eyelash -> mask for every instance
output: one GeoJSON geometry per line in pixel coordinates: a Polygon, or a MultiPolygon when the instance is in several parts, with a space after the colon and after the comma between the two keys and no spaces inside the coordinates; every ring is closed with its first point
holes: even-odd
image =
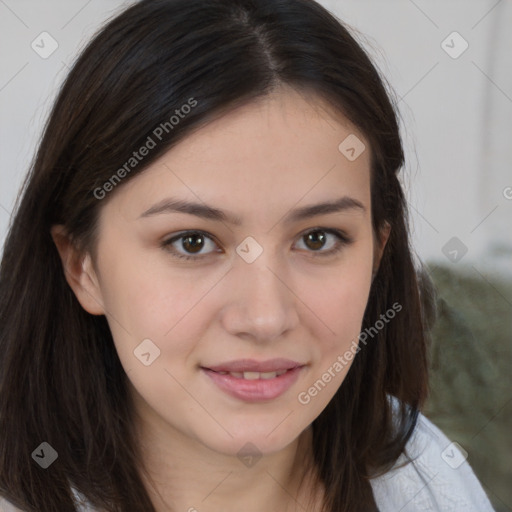
{"type": "MultiPolygon", "coordinates": [[[[327,251],[306,251],[311,252],[313,257],[326,257],[331,256],[340,251],[345,247],[351,244],[353,240],[340,230],[320,227],[315,227],[303,233],[300,238],[307,236],[307,235],[318,231],[336,236],[338,239],[338,243],[334,248],[327,251]]],[[[198,230],[189,231],[183,232],[178,235],[166,240],[161,243],[162,248],[171,253],[173,257],[185,260],[200,260],[212,254],[212,253],[196,256],[191,255],[189,256],[182,254],[172,248],[172,244],[190,235],[201,235],[215,242],[214,238],[210,236],[205,232],[198,230]]]]}

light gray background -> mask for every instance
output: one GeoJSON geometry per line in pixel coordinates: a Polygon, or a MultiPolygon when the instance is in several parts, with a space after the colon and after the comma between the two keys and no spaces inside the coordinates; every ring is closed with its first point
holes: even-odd
{"type": "MultiPolygon", "coordinates": [[[[467,267],[485,280],[485,275],[497,272],[512,275],[512,239],[510,227],[512,216],[512,33],[512,2],[505,0],[439,1],[427,0],[322,0],[321,3],[360,33],[361,40],[396,92],[403,120],[403,135],[407,153],[407,164],[403,180],[406,187],[412,216],[414,246],[419,257],[425,260],[467,267]],[[470,45],[456,60],[443,51],[442,42],[456,30],[470,45]],[[469,249],[462,259],[451,263],[442,248],[454,235],[469,249]]],[[[130,3],[117,0],[0,0],[1,73],[0,78],[0,181],[0,244],[3,242],[17,191],[28,168],[50,106],[71,62],[104,21],[117,13],[130,3]],[[58,42],[58,50],[44,60],[30,46],[44,30],[58,42]]],[[[447,43],[457,50],[459,43],[448,38],[447,43]]]]}

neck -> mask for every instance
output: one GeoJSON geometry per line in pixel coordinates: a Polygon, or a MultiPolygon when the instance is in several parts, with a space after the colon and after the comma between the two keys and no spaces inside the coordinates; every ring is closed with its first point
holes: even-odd
{"type": "Polygon", "coordinates": [[[312,449],[312,426],[305,429],[300,436],[279,452],[263,455],[259,460],[242,462],[239,457],[219,453],[163,423],[138,417],[136,428],[143,469],[143,480],[157,512],[185,511],[190,512],[233,512],[241,510],[245,512],[260,512],[264,510],[279,510],[283,512],[318,510],[322,494],[322,487],[315,482],[312,449]],[[315,508],[309,508],[311,503],[315,503],[315,508]]]}

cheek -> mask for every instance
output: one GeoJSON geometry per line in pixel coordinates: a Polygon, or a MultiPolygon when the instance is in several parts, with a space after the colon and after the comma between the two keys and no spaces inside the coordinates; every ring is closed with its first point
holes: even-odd
{"type": "Polygon", "coordinates": [[[365,243],[347,257],[347,260],[338,266],[323,272],[322,276],[313,274],[306,278],[301,278],[302,285],[298,295],[304,297],[304,301],[317,316],[319,328],[326,334],[316,339],[323,339],[326,344],[326,349],[338,347],[359,334],[364,313],[368,301],[371,282],[371,245],[365,243]]]}
{"type": "MultiPolygon", "coordinates": [[[[157,257],[150,259],[147,254],[137,255],[137,251],[131,250],[129,258],[121,258],[117,261],[104,259],[102,270],[102,296],[109,324],[119,356],[126,370],[140,365],[134,357],[134,350],[146,339],[150,339],[160,351],[158,365],[164,364],[173,366],[172,361],[183,361],[193,349],[213,314],[208,294],[222,278],[223,271],[181,269],[166,263],[165,258],[157,257]]],[[[211,296],[221,300],[219,295],[212,292],[211,296]]]]}
{"type": "Polygon", "coordinates": [[[342,368],[332,368],[336,361],[350,350],[356,350],[363,317],[367,302],[367,294],[361,283],[357,281],[356,276],[352,275],[350,279],[338,285],[332,285],[330,289],[326,289],[324,295],[318,297],[318,315],[321,319],[318,330],[312,337],[316,345],[315,350],[317,357],[314,371],[313,380],[320,378],[326,371],[333,370],[336,376],[329,385],[329,389],[320,400],[325,405],[345,377],[352,363],[353,359],[351,355],[343,364],[342,368]]]}
{"type": "Polygon", "coordinates": [[[336,334],[343,334],[338,332],[341,327],[353,325],[363,315],[367,302],[369,291],[369,286],[366,272],[353,272],[344,273],[337,278],[332,278],[324,288],[322,294],[318,293],[316,299],[322,306],[324,313],[326,322],[336,334]]]}
{"type": "Polygon", "coordinates": [[[298,410],[313,421],[324,409],[342,384],[357,354],[362,322],[368,299],[371,280],[368,276],[370,267],[362,260],[361,264],[346,267],[339,275],[326,282],[321,291],[310,295],[309,299],[321,321],[315,323],[318,330],[311,335],[315,345],[315,356],[311,370],[297,396],[298,410]]]}
{"type": "MultiPolygon", "coordinates": [[[[102,262],[102,297],[112,331],[121,351],[126,345],[131,351],[145,338],[153,339],[160,347],[168,349],[166,340],[173,339],[173,353],[181,353],[188,350],[189,340],[206,328],[217,310],[221,309],[227,292],[222,290],[225,270],[214,267],[179,267],[171,262],[167,263],[161,254],[150,255],[145,251],[132,247],[104,250],[105,257],[102,262]]],[[[359,238],[354,247],[347,250],[346,258],[335,264],[304,264],[304,268],[296,268],[295,277],[291,279],[291,287],[298,300],[297,305],[310,319],[303,316],[303,322],[325,350],[336,349],[344,340],[351,339],[358,334],[368,297],[370,283],[372,246],[370,237],[359,238]]]]}
{"type": "Polygon", "coordinates": [[[160,258],[148,258],[147,254],[138,255],[133,251],[131,257],[127,258],[123,257],[120,262],[109,262],[105,259],[102,283],[102,295],[107,312],[118,322],[135,336],[147,336],[151,335],[162,337],[190,311],[209,285],[204,279],[192,278],[192,273],[173,268],[160,258]]]}

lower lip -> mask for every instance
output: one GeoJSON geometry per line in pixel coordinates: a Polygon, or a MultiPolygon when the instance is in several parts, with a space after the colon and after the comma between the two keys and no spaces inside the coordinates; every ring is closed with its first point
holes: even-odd
{"type": "Polygon", "coordinates": [[[249,402],[259,402],[271,400],[276,398],[283,394],[297,381],[299,374],[303,367],[296,367],[277,377],[270,379],[260,379],[250,380],[234,377],[228,374],[221,374],[205,368],[200,368],[204,373],[210,377],[213,381],[221,390],[234,397],[249,402]]]}

